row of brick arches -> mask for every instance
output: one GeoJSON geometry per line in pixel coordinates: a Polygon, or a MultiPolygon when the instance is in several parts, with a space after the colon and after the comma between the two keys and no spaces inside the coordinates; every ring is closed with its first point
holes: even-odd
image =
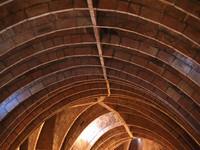
{"type": "Polygon", "coordinates": [[[77,150],[113,149],[120,150],[159,149],[196,150],[200,148],[200,30],[200,0],[195,0],[1,0],[0,5],[0,150],[30,150],[34,149],[59,150],[77,150]]]}

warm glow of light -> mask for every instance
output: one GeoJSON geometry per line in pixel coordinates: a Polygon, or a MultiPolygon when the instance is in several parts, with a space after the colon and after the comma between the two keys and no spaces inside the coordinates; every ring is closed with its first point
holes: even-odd
{"type": "Polygon", "coordinates": [[[98,121],[96,118],[96,120],[91,123],[91,124],[87,126],[85,130],[83,131],[79,137],[81,139],[85,140],[86,142],[90,142],[92,140],[93,136],[98,134],[101,130],[101,129],[98,125],[98,121]]]}
{"type": "Polygon", "coordinates": [[[86,150],[86,149],[94,144],[104,133],[113,128],[119,126],[123,124],[120,122],[115,114],[111,112],[101,116],[96,119],[86,127],[82,133],[80,135],[74,144],[73,148],[72,148],[73,150],[80,149],[78,150],[82,149],[86,150]]]}

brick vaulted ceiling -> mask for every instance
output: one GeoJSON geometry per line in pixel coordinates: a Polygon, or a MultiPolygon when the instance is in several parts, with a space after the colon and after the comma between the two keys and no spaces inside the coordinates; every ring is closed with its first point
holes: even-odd
{"type": "MultiPolygon", "coordinates": [[[[176,149],[181,150],[200,149],[200,23],[200,0],[195,0],[0,0],[0,7],[0,140],[0,150],[30,149],[31,145],[37,149],[75,149],[78,138],[82,131],[97,118],[101,118],[99,124],[104,133],[90,145],[90,149],[114,149],[121,145],[121,148],[131,146],[131,140],[137,138],[148,139],[160,144],[166,149],[176,149]]],[[[83,145],[87,144],[82,141],[83,145]]]]}

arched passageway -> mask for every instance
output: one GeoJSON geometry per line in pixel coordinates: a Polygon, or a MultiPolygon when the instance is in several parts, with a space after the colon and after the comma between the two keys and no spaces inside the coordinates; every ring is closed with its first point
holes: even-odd
{"type": "Polygon", "coordinates": [[[200,47],[200,2],[196,0],[1,0],[0,5],[0,119],[0,149],[18,149],[22,150],[41,149],[63,150],[70,149],[112,149],[120,150],[135,149],[141,149],[145,146],[151,148],[150,144],[159,149],[199,149],[200,145],[200,47]],[[92,133],[87,137],[87,128],[92,133]],[[86,132],[85,136],[80,136],[82,132],[86,132]]]}

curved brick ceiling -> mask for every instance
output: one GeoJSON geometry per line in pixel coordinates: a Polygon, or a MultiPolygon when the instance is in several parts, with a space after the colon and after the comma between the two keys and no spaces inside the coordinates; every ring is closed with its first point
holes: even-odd
{"type": "Polygon", "coordinates": [[[90,149],[113,149],[129,147],[139,138],[151,140],[167,149],[199,149],[200,143],[200,48],[200,2],[195,0],[92,0],[3,0],[0,3],[0,121],[0,149],[15,149],[19,147],[29,149],[33,147],[51,149],[69,149],[73,147],[76,140],[84,129],[97,118],[111,112],[115,114],[120,121],[122,125],[105,131],[90,147],[90,149]]]}

